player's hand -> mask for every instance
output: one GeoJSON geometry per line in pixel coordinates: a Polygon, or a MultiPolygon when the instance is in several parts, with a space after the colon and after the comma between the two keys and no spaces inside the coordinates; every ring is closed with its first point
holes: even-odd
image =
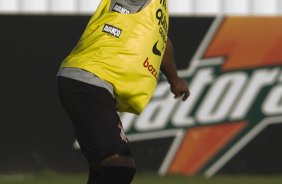
{"type": "Polygon", "coordinates": [[[180,79],[182,78],[177,78],[174,82],[170,84],[170,86],[171,92],[175,95],[174,98],[176,99],[181,98],[183,102],[184,101],[190,96],[190,92],[188,87],[184,80],[180,79]]]}

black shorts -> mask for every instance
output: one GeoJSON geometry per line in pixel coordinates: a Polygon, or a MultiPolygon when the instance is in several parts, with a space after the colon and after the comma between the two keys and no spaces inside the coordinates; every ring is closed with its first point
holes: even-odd
{"type": "Polygon", "coordinates": [[[82,152],[90,163],[94,162],[98,163],[108,157],[117,154],[124,156],[131,156],[127,138],[125,136],[120,119],[115,108],[115,101],[113,97],[106,89],[92,85],[68,78],[62,77],[58,77],[58,90],[60,99],[67,113],[72,121],[76,138],[80,146],[82,152]]]}

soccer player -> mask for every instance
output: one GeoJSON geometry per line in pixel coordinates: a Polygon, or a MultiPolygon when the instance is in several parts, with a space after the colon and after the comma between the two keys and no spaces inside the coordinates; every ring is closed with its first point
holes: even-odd
{"type": "Polygon", "coordinates": [[[173,47],[171,42],[168,38],[169,15],[166,0],[102,0],[97,10],[90,20],[79,42],[62,64],[58,73],[58,90],[61,101],[73,124],[75,135],[81,148],[81,152],[85,155],[89,164],[89,173],[88,184],[129,184],[133,179],[136,168],[129,147],[127,138],[125,134],[117,111],[140,114],[150,100],[156,86],[160,69],[167,78],[175,97],[186,101],[189,95],[189,89],[183,80],[178,77],[173,56],[173,47]]]}

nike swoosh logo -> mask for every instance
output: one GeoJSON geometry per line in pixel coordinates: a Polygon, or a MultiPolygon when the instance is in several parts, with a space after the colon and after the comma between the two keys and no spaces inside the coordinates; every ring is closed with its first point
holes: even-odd
{"type": "Polygon", "coordinates": [[[160,50],[158,50],[157,46],[158,42],[158,40],[154,45],[152,51],[155,55],[160,56],[161,56],[161,54],[160,50]]]}

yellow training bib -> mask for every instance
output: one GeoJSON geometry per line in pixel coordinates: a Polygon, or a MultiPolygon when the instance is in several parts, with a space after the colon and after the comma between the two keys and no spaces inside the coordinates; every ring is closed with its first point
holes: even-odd
{"type": "Polygon", "coordinates": [[[131,112],[136,114],[140,114],[149,101],[156,87],[162,58],[164,54],[166,46],[169,21],[167,2],[166,0],[152,0],[142,11],[132,14],[123,14],[109,11],[111,0],[102,0],[96,12],[91,19],[85,31],[77,45],[66,59],[62,63],[61,67],[75,67],[83,69],[93,73],[102,79],[112,84],[114,88],[115,97],[117,101],[117,109],[122,112],[131,112]]]}

